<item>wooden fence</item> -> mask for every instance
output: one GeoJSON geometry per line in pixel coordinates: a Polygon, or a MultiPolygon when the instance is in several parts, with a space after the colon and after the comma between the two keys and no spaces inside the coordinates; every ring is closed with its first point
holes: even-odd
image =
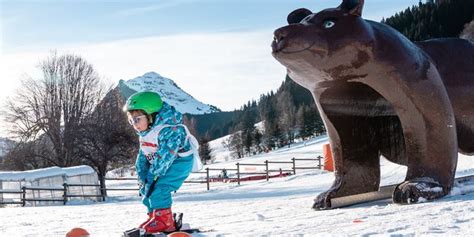
{"type": "Polygon", "coordinates": [[[9,204],[20,204],[25,207],[27,202],[61,202],[65,205],[68,201],[69,198],[76,197],[91,197],[100,198],[104,201],[106,197],[101,194],[94,195],[90,194],[68,194],[68,187],[90,187],[92,186],[101,188],[99,184],[70,184],[64,183],[62,188],[58,187],[47,187],[49,188],[43,187],[24,186],[19,190],[12,190],[0,189],[0,194],[18,194],[20,197],[16,199],[20,201],[15,201],[15,199],[10,199],[8,201],[0,200],[0,205],[9,204]],[[62,192],[61,198],[27,198],[27,191],[45,191],[62,192]]]}
{"type": "Polygon", "coordinates": [[[262,163],[236,163],[236,169],[222,168],[206,168],[204,172],[199,173],[206,173],[206,179],[198,181],[185,181],[185,183],[207,183],[207,190],[210,190],[210,184],[214,179],[210,177],[210,171],[231,171],[236,172],[236,178],[222,178],[223,180],[237,182],[238,186],[243,179],[241,175],[264,175],[264,178],[268,181],[272,177],[280,177],[279,175],[271,176],[270,174],[271,172],[275,173],[276,172],[281,174],[284,172],[291,174],[296,174],[296,171],[302,169],[306,170],[311,169],[322,169],[322,157],[318,156],[317,158],[292,158],[291,161],[272,161],[266,160],[262,163]],[[253,167],[260,166],[265,166],[263,172],[242,172],[242,166],[249,166],[253,167]],[[282,168],[276,169],[269,169],[269,164],[291,164],[292,169],[283,169],[282,168]],[[297,166],[295,161],[314,161],[318,164],[314,166],[297,166]]]}
{"type": "MultiPolygon", "coordinates": [[[[237,182],[238,186],[242,180],[250,180],[241,176],[246,175],[260,175],[268,181],[272,177],[280,177],[284,174],[296,174],[296,170],[318,169],[322,169],[322,156],[313,159],[307,158],[292,158],[291,161],[264,161],[264,163],[236,163],[236,168],[206,168],[205,171],[197,172],[192,172],[195,173],[206,174],[205,179],[203,180],[186,180],[185,183],[207,183],[207,190],[210,190],[210,183],[215,182],[217,179],[210,176],[210,171],[228,171],[235,172],[236,176],[235,178],[217,178],[219,180],[230,182],[237,182]],[[242,172],[242,166],[251,167],[265,166],[264,170],[259,172],[242,172]],[[269,169],[269,164],[291,164],[292,169],[269,169]],[[297,166],[296,161],[314,161],[318,164],[314,166],[297,166]],[[276,172],[280,174],[271,176],[270,173],[275,173],[276,172]]],[[[17,194],[20,196],[17,201],[0,199],[0,205],[11,204],[18,204],[25,206],[27,202],[62,202],[65,206],[69,198],[78,197],[82,197],[101,198],[104,202],[106,197],[102,191],[101,194],[94,195],[90,194],[68,194],[68,187],[98,187],[99,190],[102,190],[99,184],[72,184],[64,183],[62,188],[58,187],[53,187],[49,188],[43,187],[32,187],[24,186],[19,190],[0,189],[0,194],[17,194]],[[62,192],[61,198],[27,198],[27,190],[42,191],[49,191],[62,192]]],[[[138,191],[138,188],[105,188],[106,192],[113,191],[138,191]]],[[[135,178],[108,178],[105,180],[138,180],[135,178]]]]}

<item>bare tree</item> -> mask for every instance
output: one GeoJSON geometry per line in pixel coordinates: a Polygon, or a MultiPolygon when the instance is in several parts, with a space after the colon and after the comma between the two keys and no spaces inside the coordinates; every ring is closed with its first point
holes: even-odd
{"type": "Polygon", "coordinates": [[[128,124],[126,115],[122,110],[123,103],[124,99],[122,98],[118,88],[116,88],[108,93],[98,105],[92,114],[88,116],[85,123],[80,132],[80,141],[78,144],[78,152],[87,164],[91,165],[98,173],[103,195],[107,195],[105,191],[105,177],[107,172],[114,168],[132,165],[137,152],[138,145],[138,139],[131,126],[128,124]]]}
{"type": "Polygon", "coordinates": [[[16,170],[20,171],[25,170],[36,169],[44,167],[44,161],[41,156],[45,154],[40,142],[34,141],[18,143],[13,148],[9,150],[3,158],[2,167],[1,165],[0,170],[16,170]]]}
{"type": "Polygon", "coordinates": [[[22,80],[22,85],[15,96],[7,100],[6,121],[12,124],[10,131],[23,141],[32,141],[42,136],[49,140],[51,152],[46,159],[48,164],[64,167],[80,163],[80,157],[76,154],[75,145],[78,140],[78,132],[83,124],[84,120],[92,111],[103,94],[103,87],[100,82],[98,75],[92,66],[79,56],[67,54],[59,56],[54,52],[38,65],[43,75],[38,79],[29,78],[22,80]]]}
{"type": "Polygon", "coordinates": [[[242,133],[243,132],[239,131],[230,136],[228,144],[229,144],[229,150],[233,153],[231,153],[234,158],[238,158],[239,159],[243,157],[244,155],[244,146],[243,146],[241,137],[242,133]]]}

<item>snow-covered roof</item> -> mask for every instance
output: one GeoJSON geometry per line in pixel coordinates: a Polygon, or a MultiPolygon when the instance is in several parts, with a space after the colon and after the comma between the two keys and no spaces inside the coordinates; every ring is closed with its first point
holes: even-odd
{"type": "Polygon", "coordinates": [[[55,167],[51,167],[33,170],[23,171],[10,171],[0,172],[0,180],[7,181],[32,181],[37,179],[50,177],[55,176],[61,176],[66,174],[66,172],[62,169],[60,167],[54,166],[55,167]]]}
{"type": "Polygon", "coordinates": [[[81,166],[76,166],[72,167],[62,168],[65,172],[66,170],[66,176],[73,176],[80,175],[91,174],[95,173],[95,171],[92,167],[85,165],[79,165],[81,166]]]}
{"type": "Polygon", "coordinates": [[[23,171],[4,171],[0,172],[0,181],[33,181],[38,179],[56,176],[74,176],[84,174],[90,174],[95,172],[90,166],[84,165],[79,166],[62,168],[56,166],[45,168],[33,170],[23,171]]]}

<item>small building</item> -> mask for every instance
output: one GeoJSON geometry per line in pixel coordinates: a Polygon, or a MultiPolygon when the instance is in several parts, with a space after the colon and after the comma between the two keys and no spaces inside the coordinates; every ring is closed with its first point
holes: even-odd
{"type": "Polygon", "coordinates": [[[71,186],[73,185],[82,184],[80,185],[87,184],[99,185],[99,182],[97,174],[94,169],[89,166],[85,165],[63,168],[62,168],[66,173],[66,183],[69,185],[68,190],[68,195],[71,195],[72,197],[69,198],[68,201],[75,200],[79,201],[84,200],[88,200],[99,201],[102,199],[98,197],[80,197],[86,195],[99,195],[101,194],[99,186],[71,186]],[[76,196],[72,196],[73,195],[78,195],[76,196]]]}
{"type": "Polygon", "coordinates": [[[87,195],[100,195],[100,188],[97,186],[79,186],[79,184],[99,185],[97,174],[90,166],[83,165],[81,166],[63,168],[57,167],[53,167],[24,171],[12,171],[0,172],[0,204],[17,203],[22,202],[22,198],[25,198],[25,205],[31,206],[46,205],[56,205],[64,203],[64,193],[65,183],[73,186],[66,186],[66,192],[68,197],[66,201],[77,200],[89,200],[98,201],[102,199],[95,197],[80,197],[87,195]]]}

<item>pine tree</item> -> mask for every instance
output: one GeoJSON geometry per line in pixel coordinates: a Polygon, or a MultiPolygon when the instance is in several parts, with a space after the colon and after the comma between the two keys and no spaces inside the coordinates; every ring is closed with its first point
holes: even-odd
{"type": "Polygon", "coordinates": [[[263,151],[262,144],[262,140],[263,136],[261,132],[257,129],[256,128],[254,135],[254,145],[257,153],[262,153],[263,151]]]}
{"type": "Polygon", "coordinates": [[[261,100],[260,111],[261,117],[264,123],[263,141],[265,145],[267,150],[270,150],[279,145],[277,145],[279,141],[280,133],[278,125],[278,113],[276,108],[275,95],[272,90],[268,95],[261,100]]]}
{"type": "Polygon", "coordinates": [[[252,149],[254,142],[254,138],[253,134],[255,133],[256,127],[255,129],[256,117],[257,113],[256,112],[256,103],[254,100],[252,103],[250,102],[245,106],[244,107],[241,122],[242,122],[241,127],[241,131],[242,131],[241,135],[241,139],[247,155],[251,155],[252,153],[252,149]]]}
{"type": "Polygon", "coordinates": [[[208,164],[211,163],[212,159],[212,150],[209,145],[209,139],[207,135],[199,140],[200,147],[199,148],[199,155],[201,159],[201,160],[204,164],[208,164]]]}
{"type": "Polygon", "coordinates": [[[474,1],[470,0],[448,0],[444,1],[436,1],[436,4],[428,3],[423,4],[422,1],[417,5],[383,20],[382,23],[388,24],[402,33],[408,38],[414,41],[427,40],[427,39],[445,37],[458,37],[466,24],[473,20],[474,12],[474,1]]]}
{"type": "Polygon", "coordinates": [[[311,121],[309,121],[309,116],[308,112],[309,108],[307,105],[303,105],[299,107],[297,114],[297,124],[299,135],[303,140],[305,140],[310,137],[311,137],[312,133],[312,131],[310,129],[310,125],[311,121]]]}
{"type": "Polygon", "coordinates": [[[189,117],[185,115],[184,117],[183,115],[183,124],[187,126],[190,133],[196,136],[198,135],[196,127],[197,127],[197,122],[196,118],[192,117],[189,117]]]}
{"type": "Polygon", "coordinates": [[[292,95],[289,91],[284,91],[280,93],[277,99],[277,105],[279,117],[278,124],[282,131],[281,142],[290,146],[290,144],[294,142],[294,128],[296,124],[296,108],[294,104],[292,95]]]}

